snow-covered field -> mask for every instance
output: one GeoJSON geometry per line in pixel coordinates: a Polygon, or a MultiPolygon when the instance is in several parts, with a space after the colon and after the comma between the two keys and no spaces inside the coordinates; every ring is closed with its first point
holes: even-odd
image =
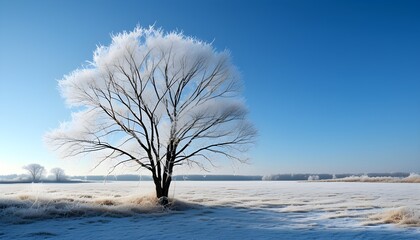
{"type": "Polygon", "coordinates": [[[47,238],[66,239],[300,239],[420,239],[420,184],[410,183],[285,182],[276,181],[212,182],[177,181],[172,184],[171,194],[176,199],[172,210],[165,210],[154,203],[152,181],[136,182],[91,183],[69,184],[0,184],[0,239],[43,239],[47,238]]]}

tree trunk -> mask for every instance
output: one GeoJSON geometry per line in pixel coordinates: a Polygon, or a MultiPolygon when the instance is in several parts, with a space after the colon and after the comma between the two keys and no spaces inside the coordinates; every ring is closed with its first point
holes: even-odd
{"type": "Polygon", "coordinates": [[[153,177],[154,183],[155,185],[156,195],[159,204],[165,207],[168,206],[169,202],[168,195],[169,191],[169,187],[170,183],[168,184],[167,185],[164,181],[157,177],[153,177]]]}
{"type": "Polygon", "coordinates": [[[164,165],[164,169],[161,179],[159,175],[159,177],[154,177],[154,180],[156,188],[156,195],[159,200],[159,203],[164,206],[168,206],[169,202],[168,198],[170,185],[172,180],[172,174],[175,158],[176,144],[172,141],[168,144],[166,158],[166,164],[164,165]]]}
{"type": "Polygon", "coordinates": [[[169,176],[165,182],[164,180],[163,187],[163,192],[164,196],[168,197],[170,185],[172,180],[173,179],[169,176]]]}
{"type": "Polygon", "coordinates": [[[162,197],[163,195],[163,191],[161,186],[161,182],[160,179],[159,179],[155,177],[153,179],[154,181],[156,193],[156,196],[158,199],[162,197]]]}

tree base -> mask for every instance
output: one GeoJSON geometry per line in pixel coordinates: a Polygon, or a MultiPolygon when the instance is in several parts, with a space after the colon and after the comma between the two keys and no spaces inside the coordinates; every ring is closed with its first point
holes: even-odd
{"type": "Polygon", "coordinates": [[[168,208],[169,202],[169,201],[168,197],[163,196],[158,199],[158,203],[166,208],[167,206],[168,208]]]}

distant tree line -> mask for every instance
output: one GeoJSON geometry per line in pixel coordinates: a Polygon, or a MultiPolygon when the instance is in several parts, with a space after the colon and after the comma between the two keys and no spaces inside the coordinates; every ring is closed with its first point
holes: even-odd
{"type": "Polygon", "coordinates": [[[262,176],[262,180],[269,181],[295,181],[310,180],[308,181],[315,180],[321,180],[336,179],[354,176],[360,176],[365,175],[369,177],[408,177],[410,173],[395,172],[397,173],[378,173],[356,174],[279,174],[267,175],[263,177],[262,176]]]}
{"type": "MultiPolygon", "coordinates": [[[[172,177],[174,181],[261,181],[262,176],[238,175],[176,175],[172,177]]],[[[106,176],[102,175],[78,176],[72,176],[68,178],[76,180],[95,181],[149,181],[153,180],[151,176],[128,174],[124,175],[110,175],[106,176]]]]}
{"type": "MultiPolygon", "coordinates": [[[[395,177],[404,178],[409,176],[409,173],[397,172],[395,173],[379,173],[357,174],[280,174],[276,174],[263,176],[257,175],[201,175],[197,174],[195,175],[176,175],[172,177],[176,181],[262,181],[310,181],[319,180],[338,179],[357,176],[380,177],[395,177]]],[[[13,182],[38,182],[44,179],[48,181],[63,182],[71,181],[72,182],[97,181],[149,181],[153,180],[151,176],[147,175],[126,174],[122,175],[98,175],[76,176],[67,176],[62,168],[54,168],[49,171],[51,175],[47,179],[45,175],[47,172],[44,167],[38,164],[30,164],[23,167],[30,173],[26,175],[20,174],[21,175],[13,174],[0,176],[0,181],[13,182]]]]}
{"type": "MultiPolygon", "coordinates": [[[[23,166],[23,170],[24,169],[28,172],[29,180],[32,182],[38,182],[44,177],[47,172],[47,171],[44,166],[41,165],[36,163],[33,163],[23,166]]],[[[50,170],[50,171],[55,181],[59,182],[67,180],[67,178],[63,169],[59,168],[54,168],[50,170]]]]}

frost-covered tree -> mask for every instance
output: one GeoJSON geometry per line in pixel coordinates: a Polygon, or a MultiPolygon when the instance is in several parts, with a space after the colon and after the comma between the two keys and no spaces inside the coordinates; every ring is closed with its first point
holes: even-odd
{"type": "Polygon", "coordinates": [[[54,168],[50,170],[51,174],[55,177],[55,179],[57,182],[65,180],[65,171],[63,169],[59,168],[54,168]]]}
{"type": "Polygon", "coordinates": [[[29,164],[23,167],[23,169],[27,170],[31,179],[32,182],[38,182],[41,178],[45,172],[45,168],[39,164],[33,163],[31,164],[29,164]]]}
{"type": "Polygon", "coordinates": [[[256,133],[252,125],[247,119],[247,110],[240,93],[241,84],[237,70],[231,62],[229,51],[216,51],[211,44],[189,37],[177,32],[165,33],[152,27],[147,29],[138,27],[133,32],[126,32],[112,36],[112,43],[108,46],[99,46],[94,53],[93,60],[88,66],[74,71],[59,81],[59,87],[67,103],[79,111],[72,113],[72,120],[47,134],[47,142],[66,157],[96,152],[95,156],[100,158],[99,163],[112,159],[114,168],[121,164],[133,163],[137,166],[150,171],[156,187],[156,196],[163,199],[167,198],[175,166],[185,164],[198,166],[204,169],[218,157],[245,161],[244,153],[253,141],[256,133]]]}

